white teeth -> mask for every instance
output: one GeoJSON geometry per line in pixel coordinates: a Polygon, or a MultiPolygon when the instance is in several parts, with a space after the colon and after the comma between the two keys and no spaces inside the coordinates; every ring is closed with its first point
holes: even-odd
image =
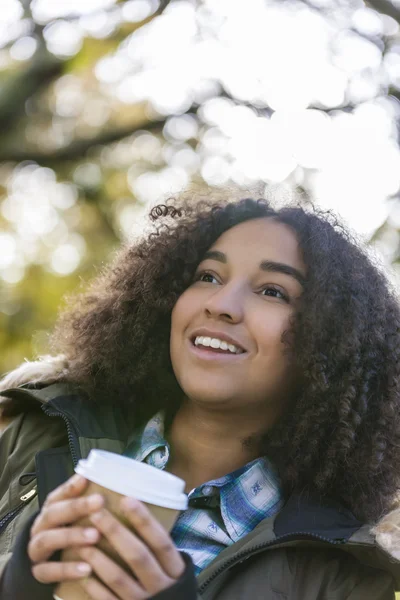
{"type": "Polygon", "coordinates": [[[208,347],[216,348],[220,348],[223,350],[229,350],[230,352],[235,354],[242,353],[241,349],[232,344],[229,344],[225,341],[221,340],[217,338],[213,338],[205,336],[196,336],[194,343],[196,346],[201,345],[208,347]]]}

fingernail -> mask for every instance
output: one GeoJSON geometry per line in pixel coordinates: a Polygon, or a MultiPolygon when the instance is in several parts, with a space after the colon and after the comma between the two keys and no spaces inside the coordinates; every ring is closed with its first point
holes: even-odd
{"type": "Polygon", "coordinates": [[[126,497],[121,500],[122,509],[123,508],[127,510],[132,510],[138,507],[138,501],[135,499],[130,497],[126,497]]]}
{"type": "Polygon", "coordinates": [[[84,530],[84,537],[89,541],[95,541],[97,538],[98,537],[98,533],[96,529],[92,528],[89,528],[84,530]]]}
{"type": "Polygon", "coordinates": [[[101,506],[103,502],[103,497],[99,494],[95,494],[90,496],[89,496],[88,500],[90,507],[94,507],[101,506]]]}
{"type": "Polygon", "coordinates": [[[77,571],[84,574],[89,574],[91,571],[91,566],[85,563],[79,563],[76,568],[77,568],[77,571]]]}
{"type": "Polygon", "coordinates": [[[84,478],[80,475],[79,474],[75,474],[70,478],[69,483],[72,487],[78,485],[83,482],[84,478]]]}

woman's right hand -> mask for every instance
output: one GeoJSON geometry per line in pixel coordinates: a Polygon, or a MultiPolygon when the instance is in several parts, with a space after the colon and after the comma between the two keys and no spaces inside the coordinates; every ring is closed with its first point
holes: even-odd
{"type": "Polygon", "coordinates": [[[86,479],[78,475],[74,475],[66,482],[49,494],[31,529],[31,535],[28,547],[28,554],[33,564],[32,572],[34,577],[41,583],[53,583],[68,580],[73,580],[89,576],[91,569],[88,564],[80,562],[61,562],[49,561],[49,559],[56,551],[71,547],[91,546],[97,543],[100,537],[99,531],[92,527],[85,528],[71,525],[80,519],[98,511],[105,504],[102,496],[98,494],[80,497],[86,488],[88,483],[86,479]]]}

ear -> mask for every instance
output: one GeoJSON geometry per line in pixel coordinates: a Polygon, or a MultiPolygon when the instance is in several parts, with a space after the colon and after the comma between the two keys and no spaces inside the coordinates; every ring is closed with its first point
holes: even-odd
{"type": "Polygon", "coordinates": [[[27,361],[23,363],[18,367],[4,376],[0,381],[0,393],[7,389],[20,386],[29,383],[52,383],[61,379],[66,379],[68,374],[68,362],[64,355],[50,356],[41,356],[37,361],[27,361]]]}
{"type": "Polygon", "coordinates": [[[371,529],[371,533],[375,535],[376,543],[380,546],[396,560],[400,560],[400,507],[393,510],[386,515],[371,529]]]}

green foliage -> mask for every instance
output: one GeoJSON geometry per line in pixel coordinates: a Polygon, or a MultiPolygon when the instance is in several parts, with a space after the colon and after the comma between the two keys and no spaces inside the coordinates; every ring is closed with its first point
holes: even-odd
{"type": "MultiPolygon", "coordinates": [[[[83,17],[65,12],[66,2],[46,3],[59,16],[38,14],[39,2],[12,0],[14,10],[20,1],[20,11],[8,28],[0,28],[0,374],[47,350],[46,337],[67,294],[80,289],[109,258],[115,248],[138,232],[146,204],[194,185],[222,186],[235,180],[246,189],[258,181],[269,182],[269,174],[262,177],[239,171],[231,178],[238,152],[242,163],[253,144],[248,141],[231,143],[228,129],[241,122],[244,136],[255,123],[273,115],[278,95],[269,102],[270,82],[264,81],[264,96],[253,98],[265,70],[257,47],[254,51],[254,64],[245,64],[242,76],[248,85],[233,77],[241,67],[232,52],[234,68],[218,68],[228,58],[226,38],[240,23],[234,10],[228,26],[219,2],[148,0],[148,12],[135,17],[135,2],[121,0],[83,17]],[[221,36],[223,52],[214,60],[214,52],[221,36]],[[187,53],[193,50],[193,65],[185,63],[187,53]],[[211,111],[203,108],[215,99],[219,101],[211,111]],[[150,100],[142,90],[153,90],[150,100]],[[170,63],[161,62],[168,51],[170,63]]],[[[313,167],[294,170],[285,181],[290,186],[301,184],[305,196],[312,198],[313,167]]],[[[386,21],[386,33],[371,34],[371,42],[388,54],[398,41],[398,32],[392,33],[386,21]]],[[[311,105],[314,115],[353,111],[357,102],[349,96],[348,103],[311,105]]],[[[379,228],[375,241],[390,236],[393,260],[397,260],[397,224],[379,228]]],[[[265,55],[265,66],[276,62],[281,52],[296,58],[292,46],[285,48],[285,28],[272,58],[265,55]]],[[[236,4],[244,23],[248,18],[257,24],[254,8],[243,1],[236,4]]],[[[351,11],[344,8],[340,17],[353,37],[357,35],[351,11]]],[[[308,3],[286,2],[288,15],[295,9],[303,19],[308,3]]],[[[387,72],[379,74],[382,81],[381,99],[388,100],[387,72]]],[[[393,18],[400,19],[400,11],[391,5],[384,10],[393,18]]],[[[290,61],[284,60],[284,74],[298,82],[297,73],[287,71],[290,61]]],[[[400,97],[394,79],[390,87],[391,100],[400,97]]],[[[360,72],[355,72],[355,90],[363,82],[360,72]]],[[[313,24],[318,13],[312,5],[309,10],[313,24]]],[[[240,42],[248,24],[238,38],[241,52],[247,44],[240,42]]],[[[380,3],[369,2],[370,7],[384,11],[380,3]]],[[[325,17],[334,24],[328,4],[325,17]]],[[[366,45],[368,35],[361,32],[360,38],[366,45]]],[[[267,152],[264,164],[275,157],[267,152]]],[[[257,141],[255,157],[262,167],[263,160],[258,158],[257,141]]],[[[6,7],[1,18],[9,18],[6,7]]],[[[142,11],[146,1],[137,4],[142,11]]],[[[297,98],[297,89],[289,96],[297,98]]],[[[389,58],[392,64],[396,51],[389,58]]]]}

